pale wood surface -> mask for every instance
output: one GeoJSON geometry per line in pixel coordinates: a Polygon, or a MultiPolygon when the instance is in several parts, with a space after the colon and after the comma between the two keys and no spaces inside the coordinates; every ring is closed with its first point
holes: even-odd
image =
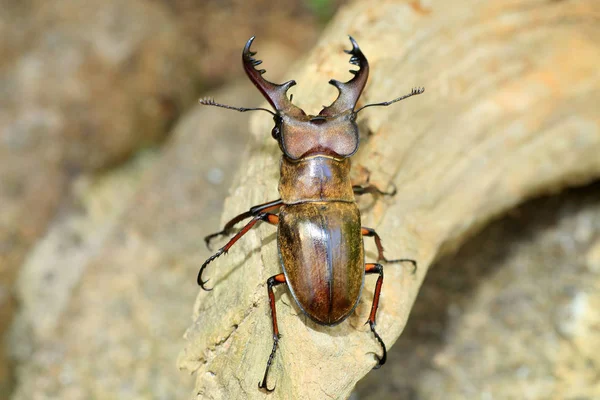
{"type": "MultiPolygon", "coordinates": [[[[400,336],[415,296],[431,262],[444,251],[458,245],[489,220],[530,197],[588,182],[600,176],[600,69],[600,35],[598,5],[593,0],[573,2],[505,1],[435,1],[424,4],[391,1],[369,6],[359,1],[339,12],[312,53],[284,78],[298,80],[293,100],[311,114],[332,101],[336,90],[325,83],[331,78],[345,79],[349,65],[341,50],[349,47],[345,34],[355,37],[371,64],[371,75],[362,102],[384,101],[409,92],[412,86],[426,86],[425,94],[388,108],[364,110],[358,119],[366,138],[353,162],[370,170],[373,181],[384,185],[392,180],[400,191],[394,198],[363,202],[363,225],[376,228],[383,238],[388,256],[417,258],[420,267],[414,276],[403,266],[387,265],[378,318],[379,333],[389,346],[400,336]]],[[[265,398],[257,389],[272,345],[270,316],[265,281],[279,271],[274,228],[265,224],[246,235],[233,249],[206,270],[215,291],[199,293],[194,311],[194,323],[186,333],[187,343],[179,358],[179,367],[196,373],[196,398],[265,398]]],[[[277,307],[282,338],[269,382],[278,386],[270,398],[346,398],[358,380],[376,364],[372,353],[381,351],[366,325],[375,278],[367,278],[363,299],[349,320],[334,328],[318,326],[303,316],[285,288],[277,289],[277,307]]],[[[269,135],[272,122],[268,115],[257,115],[252,119],[253,143],[226,205],[223,221],[257,203],[277,198],[279,148],[269,135]]],[[[260,53],[260,37],[253,47],[260,53]]],[[[367,251],[374,248],[367,240],[367,251]]]]}

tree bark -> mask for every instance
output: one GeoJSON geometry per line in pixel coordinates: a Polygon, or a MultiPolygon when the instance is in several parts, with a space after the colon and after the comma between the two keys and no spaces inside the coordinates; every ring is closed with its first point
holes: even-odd
{"type": "MultiPolygon", "coordinates": [[[[412,86],[426,86],[425,94],[388,107],[364,109],[358,117],[364,139],[358,154],[353,157],[354,166],[369,169],[372,181],[383,186],[393,182],[399,188],[396,197],[360,200],[364,226],[374,227],[383,238],[388,258],[415,258],[420,266],[413,276],[408,267],[387,264],[376,326],[389,348],[399,336],[429,265],[444,252],[456,247],[488,221],[526,199],[592,181],[600,175],[600,27],[600,8],[595,0],[562,2],[528,0],[512,1],[432,1],[427,3],[395,1],[377,3],[355,2],[340,11],[312,53],[285,78],[299,81],[293,90],[295,103],[312,115],[335,99],[336,91],[325,83],[330,79],[347,80],[348,59],[341,50],[350,46],[345,37],[348,32],[356,39],[370,63],[371,73],[361,104],[385,101],[409,92],[412,86]]],[[[194,323],[186,333],[187,345],[179,359],[179,367],[195,373],[197,399],[265,398],[258,388],[272,344],[271,320],[265,280],[282,270],[277,257],[275,228],[265,224],[249,232],[227,255],[214,261],[205,272],[215,290],[199,293],[194,310],[194,323]]],[[[336,327],[319,326],[303,315],[285,287],[276,287],[276,302],[281,338],[269,379],[269,386],[277,385],[273,398],[348,398],[356,382],[374,367],[380,347],[366,325],[376,279],[368,276],[359,306],[350,318],[336,327]]],[[[252,117],[253,142],[225,208],[223,222],[259,203],[278,198],[277,188],[279,148],[269,135],[272,119],[263,114],[252,117]]],[[[371,241],[366,238],[367,260],[375,255],[371,241]]],[[[260,53],[260,37],[253,46],[260,53]]]]}

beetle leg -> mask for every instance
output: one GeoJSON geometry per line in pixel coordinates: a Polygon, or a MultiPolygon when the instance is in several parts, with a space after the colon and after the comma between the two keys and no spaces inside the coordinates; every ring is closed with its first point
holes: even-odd
{"type": "Polygon", "coordinates": [[[282,199],[277,199],[279,200],[272,201],[255,206],[252,207],[247,211],[235,217],[225,224],[224,228],[220,231],[209,235],[204,238],[206,246],[210,249],[210,241],[218,236],[222,236],[230,234],[236,224],[243,220],[257,215],[263,212],[267,211],[272,210],[282,205],[282,199]]]}
{"type": "Polygon", "coordinates": [[[280,336],[278,329],[275,304],[275,299],[272,287],[286,282],[285,274],[281,273],[270,277],[267,281],[267,286],[270,305],[272,317],[273,329],[273,341],[274,341],[272,350],[267,362],[267,364],[264,376],[262,382],[259,382],[258,386],[260,389],[264,389],[268,392],[271,392],[276,388],[270,389],[267,386],[267,379],[268,373],[277,349],[278,343],[280,336]]]}
{"type": "Polygon", "coordinates": [[[389,260],[385,258],[384,254],[384,250],[380,236],[376,232],[376,231],[370,228],[362,227],[361,232],[363,236],[373,237],[378,251],[378,257],[377,261],[383,261],[387,263],[394,263],[407,262],[413,264],[413,269],[412,273],[414,274],[417,268],[417,264],[415,260],[411,259],[399,259],[389,260]]]}
{"type": "Polygon", "coordinates": [[[230,239],[228,243],[205,261],[200,269],[197,279],[198,285],[200,285],[202,289],[208,291],[213,290],[207,288],[204,286],[208,281],[202,280],[202,274],[207,265],[220,256],[225,253],[226,254],[233,245],[244,235],[259,221],[264,221],[276,226],[279,222],[279,217],[274,214],[262,212],[257,215],[237,233],[234,237],[230,239]]]}
{"type": "Polygon", "coordinates": [[[372,306],[369,318],[367,322],[370,326],[370,328],[383,350],[383,354],[381,358],[376,355],[377,361],[378,361],[376,365],[373,369],[379,369],[386,362],[387,356],[387,352],[385,344],[375,329],[376,323],[376,314],[378,307],[381,289],[383,281],[383,267],[381,264],[373,263],[369,263],[365,264],[365,274],[379,273],[379,275],[376,284],[372,306]]]}
{"type": "Polygon", "coordinates": [[[392,184],[392,190],[388,192],[381,190],[377,186],[372,184],[366,185],[357,185],[353,186],[353,191],[355,195],[372,194],[385,195],[390,196],[394,196],[397,192],[396,188],[394,184],[392,184]]]}

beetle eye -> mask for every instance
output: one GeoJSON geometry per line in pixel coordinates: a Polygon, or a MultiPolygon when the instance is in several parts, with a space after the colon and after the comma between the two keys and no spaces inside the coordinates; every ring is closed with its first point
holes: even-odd
{"type": "Polygon", "coordinates": [[[279,115],[275,115],[273,119],[275,124],[274,128],[273,128],[271,133],[273,138],[277,140],[279,140],[280,135],[281,131],[280,127],[283,121],[283,120],[279,115]]]}
{"type": "Polygon", "coordinates": [[[271,134],[274,139],[278,139],[280,135],[280,130],[278,126],[275,126],[272,130],[271,134]]]}

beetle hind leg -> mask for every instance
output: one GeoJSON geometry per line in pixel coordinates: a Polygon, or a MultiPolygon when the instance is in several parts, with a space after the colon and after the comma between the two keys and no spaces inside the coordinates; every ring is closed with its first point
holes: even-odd
{"type": "Polygon", "coordinates": [[[372,274],[376,273],[379,274],[376,284],[372,306],[369,318],[365,324],[369,324],[370,328],[379,344],[381,345],[384,354],[380,357],[376,355],[377,363],[373,369],[378,369],[387,361],[387,350],[385,344],[375,329],[376,325],[376,315],[378,307],[381,289],[383,281],[383,267],[381,264],[373,263],[367,263],[365,266],[365,274],[372,274]]]}
{"type": "Polygon", "coordinates": [[[267,386],[267,379],[269,370],[274,358],[277,349],[280,336],[278,329],[275,304],[275,299],[273,289],[274,286],[287,282],[284,274],[282,273],[270,277],[267,281],[267,286],[273,325],[273,347],[268,360],[263,379],[258,385],[259,389],[264,389],[268,392],[274,391],[275,387],[270,390],[267,386]]]}

